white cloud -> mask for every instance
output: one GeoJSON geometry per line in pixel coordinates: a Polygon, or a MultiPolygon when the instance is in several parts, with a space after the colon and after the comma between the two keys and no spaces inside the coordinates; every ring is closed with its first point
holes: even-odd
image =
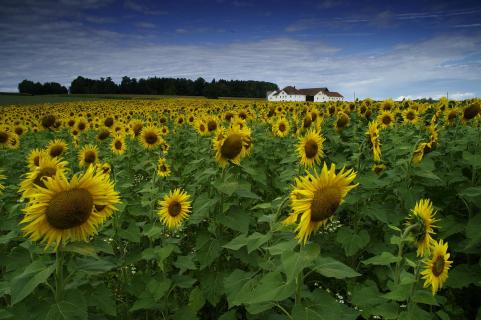
{"type": "Polygon", "coordinates": [[[382,52],[369,53],[357,52],[348,54],[328,43],[297,40],[289,37],[225,43],[204,43],[180,44],[160,42],[157,30],[144,29],[142,34],[125,34],[87,26],[81,21],[43,19],[33,16],[38,20],[34,29],[30,24],[13,23],[4,20],[0,22],[1,36],[0,55],[2,59],[0,66],[0,90],[16,90],[17,84],[26,78],[36,81],[58,81],[67,86],[78,75],[94,78],[109,76],[118,81],[125,75],[132,77],[165,76],[196,78],[201,76],[208,80],[213,78],[262,80],[276,82],[279,86],[292,85],[299,87],[326,86],[349,97],[355,92],[357,97],[396,97],[409,94],[414,97],[427,93],[438,94],[448,91],[453,92],[453,98],[481,94],[479,86],[481,82],[481,62],[478,55],[481,50],[481,38],[478,33],[467,36],[451,35],[438,36],[421,42],[399,44],[382,52]]]}

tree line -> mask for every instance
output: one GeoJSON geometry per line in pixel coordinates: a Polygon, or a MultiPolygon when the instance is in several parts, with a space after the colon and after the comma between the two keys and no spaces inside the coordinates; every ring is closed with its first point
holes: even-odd
{"type": "MultiPolygon", "coordinates": [[[[91,79],[79,76],[72,81],[69,90],[73,94],[133,94],[195,96],[205,96],[209,98],[226,97],[237,97],[260,98],[265,97],[267,91],[277,90],[278,86],[273,83],[261,81],[243,80],[213,80],[209,82],[200,77],[195,80],[180,78],[165,78],[153,77],[145,79],[143,78],[138,79],[125,76],[121,80],[120,84],[116,84],[110,77],[97,79],[91,79]]],[[[67,89],[56,83],[35,84],[28,80],[24,80],[18,85],[20,93],[39,94],[46,94],[67,93],[67,89]],[[51,92],[32,90],[38,85],[42,86],[54,84],[66,89],[64,92],[51,92]]]]}
{"type": "Polygon", "coordinates": [[[35,95],[50,94],[67,94],[68,92],[67,88],[58,83],[54,82],[47,82],[45,83],[35,82],[27,80],[24,80],[18,84],[18,89],[20,93],[27,94],[35,95]]]}

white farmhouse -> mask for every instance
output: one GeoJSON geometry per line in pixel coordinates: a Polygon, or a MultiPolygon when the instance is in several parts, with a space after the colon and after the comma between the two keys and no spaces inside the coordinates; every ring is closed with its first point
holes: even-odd
{"type": "Polygon", "coordinates": [[[337,92],[329,91],[326,87],[322,88],[315,88],[297,89],[292,86],[288,86],[280,90],[273,91],[267,92],[267,101],[310,101],[315,102],[338,101],[343,101],[343,96],[337,92]]]}

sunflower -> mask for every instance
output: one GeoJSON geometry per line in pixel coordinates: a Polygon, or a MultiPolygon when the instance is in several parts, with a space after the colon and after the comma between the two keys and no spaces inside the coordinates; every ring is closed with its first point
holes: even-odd
{"type": "Polygon", "coordinates": [[[379,131],[377,122],[373,121],[371,121],[368,126],[368,133],[370,137],[370,142],[373,154],[373,158],[375,162],[379,162],[381,159],[381,151],[379,139],[379,131]]]}
{"type": "Polygon", "coordinates": [[[125,152],[126,148],[125,140],[123,136],[117,136],[112,140],[111,145],[111,150],[113,154],[117,155],[121,155],[125,152]]]}
{"type": "Polygon", "coordinates": [[[391,127],[394,123],[395,119],[394,114],[390,111],[383,111],[383,112],[379,114],[377,119],[378,119],[379,124],[383,126],[385,128],[391,127]]]}
{"type": "Polygon", "coordinates": [[[469,106],[463,110],[462,122],[466,122],[474,118],[479,114],[481,113],[481,105],[479,101],[476,101],[469,106]]]}
{"type": "Polygon", "coordinates": [[[53,158],[56,157],[60,156],[64,153],[67,148],[67,144],[64,140],[60,139],[55,139],[51,141],[50,141],[47,147],[48,154],[53,158]]]}
{"type": "Polygon", "coordinates": [[[28,166],[30,170],[33,170],[40,166],[40,159],[44,157],[50,157],[48,152],[49,151],[36,148],[31,150],[27,158],[28,166]]]}
{"type": "Polygon", "coordinates": [[[212,117],[207,118],[206,122],[207,126],[207,131],[210,133],[212,133],[216,131],[218,127],[218,121],[215,117],[211,116],[212,117]]]}
{"type": "Polygon", "coordinates": [[[199,135],[204,136],[208,134],[208,129],[207,124],[203,119],[199,119],[195,121],[195,125],[194,123],[196,129],[199,134],[199,135]]]}
{"type": "Polygon", "coordinates": [[[88,121],[83,118],[79,118],[76,123],[76,126],[77,130],[81,132],[85,131],[88,127],[88,121]]]}
{"type": "Polygon", "coordinates": [[[190,200],[189,202],[190,195],[178,188],[176,190],[170,191],[168,195],[165,195],[163,200],[159,201],[160,209],[158,213],[160,217],[161,222],[165,224],[169,229],[174,229],[180,226],[183,220],[187,218],[190,211],[191,205],[190,200]]]}
{"type": "Polygon", "coordinates": [[[445,112],[445,123],[449,125],[455,124],[454,123],[458,115],[459,111],[457,108],[453,108],[451,109],[446,109],[445,112]]]}
{"type": "Polygon", "coordinates": [[[95,167],[91,165],[83,175],[74,175],[70,182],[62,174],[44,180],[45,188],[37,188],[35,195],[24,210],[25,215],[21,222],[24,225],[22,229],[26,235],[33,241],[40,241],[48,247],[55,243],[55,249],[63,242],[83,240],[87,241],[89,236],[96,234],[98,226],[113,214],[116,204],[120,202],[119,195],[114,189],[114,185],[106,175],[95,171],[95,167]]]}
{"type": "Polygon", "coordinates": [[[139,136],[141,134],[143,127],[143,123],[141,120],[135,119],[130,122],[130,126],[135,137],[139,136]]]}
{"type": "Polygon", "coordinates": [[[93,145],[90,144],[83,146],[79,154],[79,157],[80,167],[88,166],[91,164],[95,164],[98,160],[98,149],[96,145],[93,145]]]}
{"type": "Polygon", "coordinates": [[[96,166],[97,171],[102,173],[109,176],[112,171],[112,167],[109,163],[105,162],[106,163],[97,163],[96,166]]]}
{"type": "Polygon", "coordinates": [[[325,140],[322,134],[318,133],[313,130],[309,130],[307,134],[303,137],[301,137],[297,146],[297,152],[300,159],[300,163],[304,166],[309,168],[316,164],[320,163],[320,158],[324,156],[323,149],[323,144],[325,140]]]}
{"type": "Polygon", "coordinates": [[[430,142],[420,142],[418,145],[418,146],[414,152],[412,159],[412,162],[416,164],[417,163],[421,162],[422,158],[423,160],[424,155],[432,151],[433,149],[432,143],[430,142]]]}
{"type": "Polygon", "coordinates": [[[161,136],[161,133],[159,129],[153,126],[149,126],[143,128],[140,135],[140,141],[143,146],[147,149],[151,149],[157,146],[163,142],[163,140],[161,136]]]}
{"type": "Polygon", "coordinates": [[[157,175],[160,177],[166,177],[170,175],[171,174],[171,170],[170,167],[165,158],[159,158],[157,165],[157,175]]]}
{"type": "Polygon", "coordinates": [[[2,194],[4,189],[5,189],[5,187],[2,182],[7,178],[5,177],[7,176],[3,175],[3,170],[0,170],[0,195],[2,194]]]}
{"type": "Polygon", "coordinates": [[[36,191],[37,193],[37,187],[45,188],[44,180],[48,177],[52,177],[58,175],[64,176],[67,168],[68,162],[60,160],[62,158],[50,158],[48,155],[43,157],[39,157],[39,165],[31,171],[27,173],[25,178],[20,184],[19,192],[22,193],[22,198],[30,198],[36,191]]]}
{"type": "Polygon", "coordinates": [[[341,111],[337,113],[337,119],[335,123],[336,130],[339,131],[348,126],[350,119],[349,115],[342,111],[341,111]]]}
{"type": "Polygon", "coordinates": [[[379,174],[386,170],[386,166],[383,164],[382,164],[377,163],[372,166],[372,171],[376,173],[377,174],[379,174]]]}
{"type": "Polygon", "coordinates": [[[413,109],[409,108],[405,110],[404,110],[402,114],[403,115],[404,123],[407,124],[416,124],[418,120],[418,118],[417,111],[413,109]]]}
{"type": "Polygon", "coordinates": [[[433,208],[431,201],[428,199],[422,199],[416,203],[414,209],[412,209],[408,219],[407,225],[412,225],[416,224],[419,226],[413,233],[415,236],[417,247],[417,257],[423,257],[425,253],[429,248],[429,246],[432,240],[431,234],[435,234],[433,229],[438,227],[434,224],[437,220],[434,217],[436,213],[433,208]]]}
{"type": "Polygon", "coordinates": [[[448,277],[448,271],[452,265],[452,261],[449,261],[450,255],[447,251],[448,247],[448,243],[443,243],[443,240],[438,241],[440,242],[433,241],[431,251],[431,258],[425,262],[425,267],[423,271],[421,271],[422,279],[426,280],[425,281],[424,286],[425,288],[431,285],[432,289],[432,293],[434,296],[442,286],[448,277]]]}
{"type": "Polygon", "coordinates": [[[212,140],[213,142],[214,148],[216,151],[216,159],[220,166],[224,167],[230,162],[231,162],[239,166],[241,157],[245,156],[251,146],[250,131],[245,127],[242,129],[236,126],[237,127],[232,127],[227,130],[218,129],[217,133],[212,140]]]}
{"type": "Polygon", "coordinates": [[[0,126],[0,148],[7,148],[11,138],[11,133],[8,129],[8,127],[2,126],[0,126]]]}
{"type": "Polygon", "coordinates": [[[295,185],[290,195],[292,214],[287,218],[289,223],[297,221],[297,217],[301,215],[299,223],[296,228],[298,242],[305,244],[312,233],[328,222],[351,189],[355,188],[357,184],[354,185],[350,183],[356,178],[356,174],[352,169],[345,171],[344,167],[337,175],[333,163],[329,170],[324,162],[320,176],[315,169],[314,174],[307,172],[306,176],[300,177],[295,179],[295,185]]]}
{"type": "Polygon", "coordinates": [[[102,141],[108,138],[110,135],[111,134],[109,129],[107,128],[101,128],[100,130],[99,128],[96,139],[99,141],[102,141]]]}
{"type": "Polygon", "coordinates": [[[285,118],[283,117],[274,123],[272,130],[274,134],[275,135],[279,137],[285,137],[289,134],[290,126],[289,121],[285,118]]]}

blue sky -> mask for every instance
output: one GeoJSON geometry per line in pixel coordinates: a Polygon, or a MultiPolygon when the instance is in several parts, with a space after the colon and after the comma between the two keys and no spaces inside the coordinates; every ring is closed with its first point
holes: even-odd
{"type": "Polygon", "coordinates": [[[477,1],[381,1],[311,0],[287,1],[224,0],[209,1],[69,0],[54,1],[42,0],[2,0],[0,10],[0,91],[16,91],[17,83],[24,79],[39,81],[56,81],[66,85],[78,75],[94,78],[110,76],[117,82],[125,75],[136,78],[154,76],[196,78],[200,76],[209,81],[213,78],[275,81],[280,86],[293,85],[300,87],[326,86],[332,90],[341,92],[347,99],[352,99],[353,93],[362,98],[439,97],[449,92],[451,98],[462,99],[481,95],[481,3],[477,1]]]}

